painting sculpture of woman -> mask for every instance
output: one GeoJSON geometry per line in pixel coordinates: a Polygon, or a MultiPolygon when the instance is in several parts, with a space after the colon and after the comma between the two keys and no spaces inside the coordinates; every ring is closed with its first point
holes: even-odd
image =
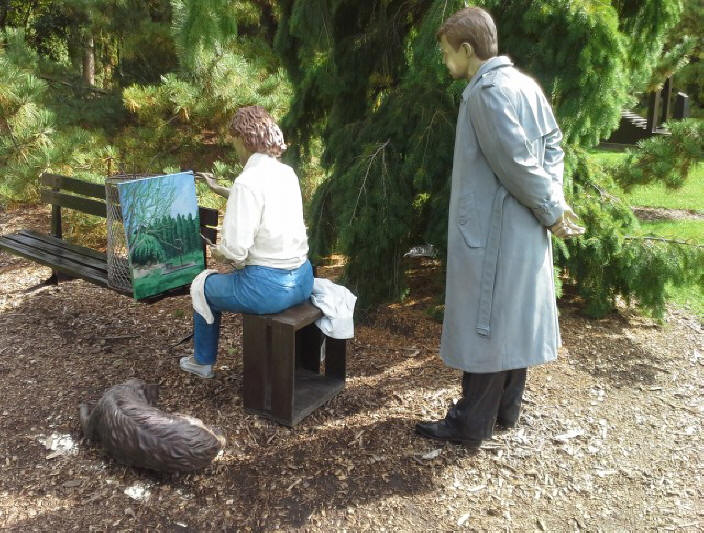
{"type": "Polygon", "coordinates": [[[223,275],[213,270],[203,271],[191,284],[191,293],[194,310],[194,354],[180,359],[180,368],[204,378],[214,377],[213,367],[217,356],[221,311],[252,314],[277,313],[308,300],[313,284],[313,272],[307,257],[308,245],[298,178],[292,169],[278,160],[286,148],[281,130],[265,109],[257,105],[238,109],[230,125],[233,145],[244,168],[229,191],[217,185],[210,176],[204,177],[214,191],[228,197],[221,234],[221,244],[212,248],[214,255],[223,257],[234,264],[235,271],[223,275]]]}

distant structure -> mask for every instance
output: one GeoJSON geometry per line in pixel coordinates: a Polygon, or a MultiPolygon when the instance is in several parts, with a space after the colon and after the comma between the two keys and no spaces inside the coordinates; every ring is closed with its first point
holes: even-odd
{"type": "Polygon", "coordinates": [[[678,91],[673,101],[672,96],[673,92],[672,77],[668,77],[661,90],[650,93],[647,119],[629,110],[622,111],[619,128],[604,142],[608,144],[625,144],[632,145],[643,139],[656,135],[668,135],[669,131],[663,124],[670,119],[683,119],[689,117],[689,97],[684,93],[678,91]]]}

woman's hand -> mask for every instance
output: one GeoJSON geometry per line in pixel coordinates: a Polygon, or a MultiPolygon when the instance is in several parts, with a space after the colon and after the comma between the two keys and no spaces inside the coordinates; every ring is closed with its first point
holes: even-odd
{"type": "Polygon", "coordinates": [[[203,179],[205,180],[207,185],[212,189],[213,187],[217,186],[217,183],[213,174],[208,172],[197,172],[193,174],[197,178],[203,179]]]}
{"type": "Polygon", "coordinates": [[[218,184],[213,174],[208,172],[195,172],[194,175],[195,178],[203,179],[211,190],[217,194],[226,198],[230,197],[229,196],[229,189],[218,184]]]}
{"type": "Polygon", "coordinates": [[[217,245],[210,245],[209,248],[211,253],[211,257],[215,260],[219,262],[228,262],[231,260],[228,258],[222,253],[217,245]]]}

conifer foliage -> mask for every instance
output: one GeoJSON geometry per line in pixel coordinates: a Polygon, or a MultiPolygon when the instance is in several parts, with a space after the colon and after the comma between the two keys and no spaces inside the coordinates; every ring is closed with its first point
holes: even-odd
{"type": "MultiPolygon", "coordinates": [[[[311,211],[313,252],[323,255],[337,248],[347,255],[346,282],[359,292],[362,306],[403,295],[402,252],[420,241],[444,244],[455,122],[462,82],[450,83],[438,52],[435,32],[443,20],[466,3],[458,0],[413,1],[377,0],[362,3],[351,0],[287,0],[281,3],[282,16],[276,42],[294,83],[294,99],[285,125],[304,161],[311,155],[310,145],[320,134],[324,148],[322,161],[329,175],[317,190],[311,211]]],[[[591,165],[583,149],[594,146],[617,126],[621,109],[649,80],[668,32],[678,19],[682,4],[676,0],[624,0],[611,3],[594,0],[559,1],[553,0],[486,0],[474,3],[489,9],[498,24],[500,53],[510,55],[519,68],[538,78],[552,104],[565,135],[568,163],[566,186],[568,197],[589,227],[587,235],[573,243],[559,244],[557,259],[588,303],[587,310],[596,316],[611,309],[617,296],[632,297],[655,314],[662,314],[665,283],[692,280],[688,270],[702,254],[660,242],[632,238],[639,227],[629,208],[618,199],[620,190],[613,180],[591,165]]]]}
{"type": "Polygon", "coordinates": [[[42,149],[50,145],[50,136],[53,130],[53,117],[44,104],[44,97],[47,87],[46,83],[36,76],[33,68],[36,64],[36,56],[24,44],[24,36],[22,31],[13,31],[7,35],[4,43],[0,41],[0,120],[0,166],[3,170],[6,190],[19,190],[23,192],[33,185],[33,178],[43,167],[42,149]]]}
{"type": "Polygon", "coordinates": [[[11,1],[0,10],[0,120],[0,168],[8,179],[0,184],[0,202],[36,199],[38,178],[43,170],[72,175],[102,183],[106,175],[118,173],[162,173],[181,169],[214,170],[218,176],[233,177],[237,170],[233,149],[223,140],[229,118],[240,105],[263,104],[279,118],[288,106],[291,85],[270,46],[277,19],[273,0],[39,0],[31,2],[11,1]]]}
{"type": "Polygon", "coordinates": [[[129,154],[128,166],[143,168],[150,166],[162,168],[175,163],[183,167],[209,170],[214,166],[218,175],[231,174],[236,163],[233,149],[222,146],[228,122],[238,107],[249,105],[263,105],[275,116],[282,116],[290,95],[290,86],[285,73],[264,37],[260,24],[263,8],[250,1],[233,2],[226,0],[174,0],[173,36],[176,46],[179,68],[161,77],[160,83],[147,85],[133,84],[123,91],[124,104],[135,123],[128,129],[131,139],[124,137],[124,153],[129,154]],[[243,28],[254,34],[241,39],[237,31],[243,28]]]}

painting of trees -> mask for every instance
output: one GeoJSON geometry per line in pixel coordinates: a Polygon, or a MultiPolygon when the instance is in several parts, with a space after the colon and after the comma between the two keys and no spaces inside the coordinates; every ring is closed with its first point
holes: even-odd
{"type": "Polygon", "coordinates": [[[138,298],[160,293],[171,288],[189,283],[204,267],[198,211],[192,172],[133,180],[118,184],[119,196],[127,241],[135,295],[138,298]]]}

